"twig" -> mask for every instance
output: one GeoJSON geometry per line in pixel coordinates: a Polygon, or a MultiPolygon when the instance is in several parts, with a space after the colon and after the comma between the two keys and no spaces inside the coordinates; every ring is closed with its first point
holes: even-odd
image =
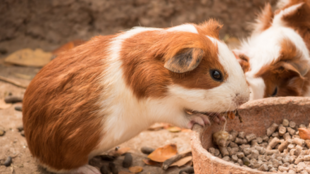
{"type": "Polygon", "coordinates": [[[26,90],[27,86],[27,85],[20,84],[19,82],[6,78],[2,76],[0,76],[0,80],[14,85],[18,87],[25,88],[26,90]]]}
{"type": "Polygon", "coordinates": [[[187,151],[187,152],[182,153],[174,156],[170,158],[165,161],[164,161],[162,166],[163,170],[167,170],[168,169],[170,165],[179,160],[187,156],[189,156],[193,153],[191,151],[187,151]]]}

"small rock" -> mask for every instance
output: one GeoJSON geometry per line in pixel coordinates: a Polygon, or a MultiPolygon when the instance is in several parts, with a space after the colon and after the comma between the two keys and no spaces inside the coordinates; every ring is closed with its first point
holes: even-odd
{"type": "Polygon", "coordinates": [[[0,136],[4,136],[6,132],[5,131],[0,129],[0,136]]]}
{"type": "Polygon", "coordinates": [[[106,161],[111,161],[115,160],[115,157],[110,155],[101,155],[99,156],[101,160],[106,161]]]}
{"type": "Polygon", "coordinates": [[[20,132],[24,130],[23,125],[21,125],[17,127],[18,131],[20,132]]]}
{"type": "Polygon", "coordinates": [[[23,98],[15,96],[9,96],[5,97],[5,102],[8,103],[15,103],[22,102],[23,98]]]}
{"type": "Polygon", "coordinates": [[[111,174],[118,174],[118,170],[113,162],[110,162],[108,166],[109,170],[113,173],[111,174]]]}
{"type": "Polygon", "coordinates": [[[149,154],[153,152],[155,149],[154,148],[146,147],[142,147],[141,150],[141,152],[145,154],[149,154]]]}
{"type": "Polygon", "coordinates": [[[193,167],[190,167],[180,170],[179,174],[185,174],[183,173],[190,174],[194,173],[194,168],[193,167]]]}
{"type": "Polygon", "coordinates": [[[17,111],[22,111],[22,106],[16,106],[13,108],[17,111]]]}
{"type": "Polygon", "coordinates": [[[25,137],[24,130],[19,133],[24,137],[25,137]]]}
{"type": "Polygon", "coordinates": [[[132,164],[132,155],[130,153],[126,153],[123,161],[122,166],[125,168],[129,168],[132,164]]]}
{"type": "Polygon", "coordinates": [[[7,167],[11,165],[12,161],[12,158],[9,156],[8,156],[3,164],[3,165],[7,167]]]}
{"type": "Polygon", "coordinates": [[[100,169],[101,174],[109,174],[110,173],[107,167],[103,165],[100,169]]]}

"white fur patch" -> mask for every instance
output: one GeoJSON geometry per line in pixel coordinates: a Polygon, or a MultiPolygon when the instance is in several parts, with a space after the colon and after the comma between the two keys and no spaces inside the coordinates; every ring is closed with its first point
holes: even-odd
{"type": "Polygon", "coordinates": [[[196,28],[196,27],[191,24],[185,24],[177,26],[167,29],[166,31],[181,31],[195,33],[199,34],[198,33],[198,32],[196,28]]]}
{"type": "Polygon", "coordinates": [[[279,0],[276,5],[277,8],[280,9],[289,4],[290,0],[279,0]]]}
{"type": "Polygon", "coordinates": [[[250,87],[251,94],[250,95],[250,100],[252,100],[264,98],[265,90],[266,87],[265,86],[264,80],[260,77],[256,78],[252,78],[251,76],[247,76],[247,80],[250,85],[251,89],[250,87]]]}

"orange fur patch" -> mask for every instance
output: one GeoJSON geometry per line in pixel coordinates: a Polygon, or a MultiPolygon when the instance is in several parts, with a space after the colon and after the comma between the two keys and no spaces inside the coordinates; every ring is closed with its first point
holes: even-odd
{"type": "Polygon", "coordinates": [[[293,5],[299,4],[300,3],[304,3],[297,11],[297,12],[287,16],[284,16],[283,19],[289,27],[293,28],[296,32],[300,34],[307,46],[308,50],[310,50],[310,5],[310,1],[308,0],[290,0],[290,1],[287,5],[280,9],[276,11],[276,14],[280,12],[280,10],[286,9],[287,8],[293,5]]]}
{"type": "Polygon", "coordinates": [[[77,168],[88,163],[88,158],[91,151],[95,149],[103,135],[101,134],[102,128],[101,122],[104,116],[99,114],[100,107],[98,101],[104,88],[100,82],[102,73],[106,66],[103,59],[106,55],[106,48],[112,37],[113,36],[105,37],[97,37],[86,43],[60,55],[43,68],[32,81],[26,91],[23,102],[23,121],[25,133],[29,148],[33,156],[38,159],[43,164],[55,170],[68,170],[77,168]]]}
{"type": "Polygon", "coordinates": [[[266,86],[265,93],[265,97],[270,97],[274,91],[277,86],[278,92],[276,96],[303,96],[308,90],[309,81],[310,73],[308,72],[303,77],[300,73],[302,66],[304,66],[304,62],[302,59],[302,54],[297,50],[296,46],[288,39],[284,39],[281,43],[281,47],[280,56],[277,60],[269,65],[262,68],[256,75],[256,77],[262,77],[264,81],[266,86]]]}
{"type": "Polygon", "coordinates": [[[121,56],[123,63],[124,75],[128,86],[130,86],[134,93],[138,98],[153,97],[162,97],[166,95],[168,85],[177,84],[186,88],[205,89],[213,88],[220,85],[222,83],[213,80],[209,73],[209,69],[219,69],[223,74],[225,80],[228,76],[218,59],[217,52],[218,54],[217,47],[204,35],[204,33],[213,33],[206,30],[201,34],[178,31],[178,32],[149,31],[143,32],[125,40],[123,43],[123,48],[121,52],[121,56]],[[164,63],[171,58],[186,48],[199,48],[203,50],[204,56],[196,69],[185,73],[175,73],[164,68],[164,63]]]}

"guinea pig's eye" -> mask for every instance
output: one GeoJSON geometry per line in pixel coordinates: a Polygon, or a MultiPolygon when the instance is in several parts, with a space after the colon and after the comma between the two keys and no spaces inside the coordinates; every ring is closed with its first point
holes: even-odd
{"type": "Polygon", "coordinates": [[[274,91],[271,96],[272,97],[276,96],[278,91],[278,90],[277,86],[274,90],[274,91]]]}
{"type": "Polygon", "coordinates": [[[221,72],[218,70],[210,70],[210,74],[212,78],[216,81],[223,81],[223,77],[221,72]]]}

